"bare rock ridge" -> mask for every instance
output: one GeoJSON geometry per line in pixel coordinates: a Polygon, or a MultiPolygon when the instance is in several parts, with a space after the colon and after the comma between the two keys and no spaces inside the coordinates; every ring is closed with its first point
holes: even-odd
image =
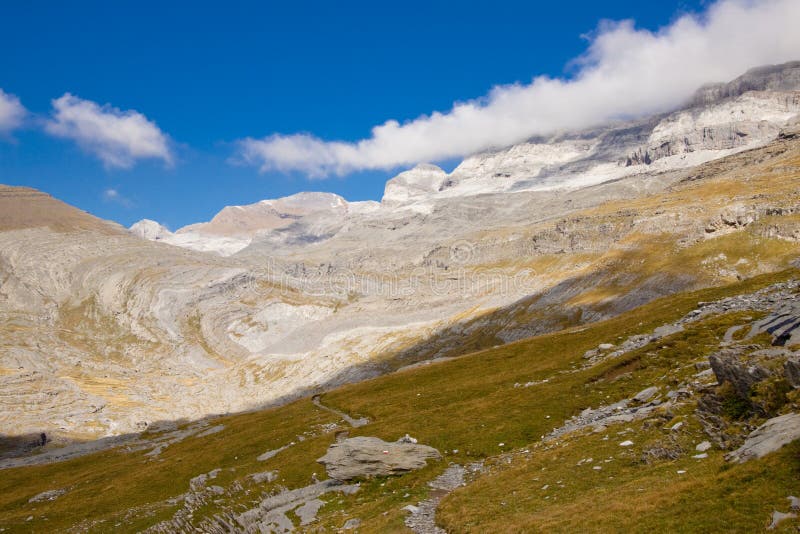
{"type": "Polygon", "coordinates": [[[783,64],[762,66],[751,69],[739,77],[729,82],[709,84],[699,89],[690,102],[689,106],[704,106],[725,99],[738,97],[747,92],[756,91],[771,91],[775,92],[796,91],[800,84],[800,61],[793,61],[783,64]]]}
{"type": "Polygon", "coordinates": [[[233,254],[249,245],[254,237],[261,233],[273,233],[278,235],[282,232],[291,231],[291,227],[303,220],[307,225],[319,220],[326,224],[339,224],[356,214],[368,213],[378,207],[378,203],[369,201],[348,203],[341,196],[331,193],[302,192],[291,196],[273,200],[265,200],[245,206],[227,206],[214,216],[210,222],[193,224],[179,229],[173,233],[154,221],[145,219],[131,226],[130,231],[139,237],[201,251],[214,252],[225,256],[233,254]]]}
{"type": "Polygon", "coordinates": [[[257,203],[244,206],[229,206],[220,211],[210,222],[191,225],[178,230],[178,233],[198,232],[224,236],[251,236],[259,230],[270,230],[287,226],[300,217],[319,212],[339,213],[347,209],[347,202],[338,195],[330,193],[303,192],[276,200],[265,200],[257,203]]]}
{"type": "Polygon", "coordinates": [[[401,173],[387,182],[382,200],[383,206],[397,206],[411,203],[416,200],[424,199],[438,192],[444,187],[447,177],[447,173],[437,166],[430,164],[420,164],[410,170],[401,173]]]}

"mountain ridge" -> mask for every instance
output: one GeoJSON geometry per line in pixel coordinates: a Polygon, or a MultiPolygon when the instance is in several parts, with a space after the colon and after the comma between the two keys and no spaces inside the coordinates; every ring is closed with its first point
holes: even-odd
{"type": "MultiPolygon", "coordinates": [[[[580,188],[629,176],[687,168],[767,143],[777,138],[782,130],[800,122],[800,61],[752,69],[734,80],[700,88],[690,102],[675,111],[629,122],[541,138],[505,149],[467,157],[449,174],[433,164],[421,164],[387,181],[381,205],[365,203],[363,213],[354,210],[352,224],[360,224],[359,215],[369,220],[380,213],[402,210],[425,214],[436,204],[470,196],[517,192],[580,188]]],[[[165,241],[181,246],[216,251],[225,255],[236,253],[247,247],[258,234],[279,233],[277,240],[292,239],[303,242],[303,236],[284,237],[291,232],[291,216],[300,221],[306,214],[301,210],[265,218],[254,211],[296,199],[294,195],[281,199],[261,201],[246,207],[225,207],[210,222],[190,225],[175,232],[187,234],[187,239],[169,235],[165,241]],[[220,237],[229,239],[218,244],[220,237]],[[221,221],[230,218],[228,226],[221,221]]],[[[333,225],[326,231],[315,233],[314,241],[334,235],[341,215],[334,210],[326,215],[333,225]]],[[[315,225],[326,224],[323,210],[308,210],[315,213],[315,225]]],[[[350,206],[345,199],[337,197],[343,205],[350,206]]],[[[323,193],[300,193],[304,195],[327,195],[323,193]]]]}

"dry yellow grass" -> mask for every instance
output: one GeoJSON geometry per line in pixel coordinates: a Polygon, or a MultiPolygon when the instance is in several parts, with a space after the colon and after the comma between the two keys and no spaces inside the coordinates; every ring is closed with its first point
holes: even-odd
{"type": "Polygon", "coordinates": [[[0,231],[4,231],[38,227],[48,227],[57,232],[68,232],[84,230],[106,234],[121,234],[124,230],[55,199],[51,196],[31,188],[0,185],[0,231]]]}

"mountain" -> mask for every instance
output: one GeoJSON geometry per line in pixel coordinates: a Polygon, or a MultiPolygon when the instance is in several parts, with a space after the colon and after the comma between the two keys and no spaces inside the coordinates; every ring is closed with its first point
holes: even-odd
{"type": "Polygon", "coordinates": [[[335,530],[358,519],[367,531],[435,531],[434,520],[454,531],[527,530],[538,528],[669,531],[682,529],[681,505],[691,507],[689,530],[712,531],[728,528],[732,514],[745,531],[762,526],[772,510],[789,513],[797,487],[797,446],[780,440],[797,432],[796,362],[798,258],[800,254],[800,63],[756,69],[731,83],[704,87],[686,107],[670,113],[536,140],[466,159],[451,173],[423,164],[388,181],[382,202],[352,202],[329,193],[307,193],[223,209],[210,221],[171,231],[154,221],[140,221],[127,231],[32,189],[0,186],[0,502],[0,522],[16,530],[286,531],[298,528],[335,530]],[[609,494],[625,496],[608,505],[609,494]]]}
{"type": "MultiPolygon", "coordinates": [[[[0,235],[0,310],[4,318],[0,363],[6,413],[0,417],[0,432],[7,434],[47,433],[56,443],[137,431],[155,422],[249,409],[378,374],[426,359],[450,356],[610,317],[674,291],[710,286],[778,269],[791,259],[799,243],[793,217],[797,196],[793,172],[797,144],[792,116],[797,93],[770,92],[736,95],[631,125],[615,126],[469,158],[450,175],[428,165],[406,172],[389,182],[384,203],[349,203],[335,194],[309,193],[222,210],[212,221],[171,232],[154,222],[140,222],[127,232],[30,189],[3,188],[10,216],[0,235]],[[742,144],[734,146],[709,133],[706,144],[682,143],[687,152],[661,157],[636,150],[678,123],[681,132],[725,132],[742,144]],[[761,124],[759,137],[734,133],[744,124],[761,124]],[[650,155],[650,164],[627,161],[642,152],[650,155]],[[745,115],[718,112],[722,109],[748,109],[745,115]],[[21,412],[13,409],[22,402],[31,408],[21,412]]],[[[790,77],[798,67],[794,64],[778,70],[790,77]]]]}
{"type": "Polygon", "coordinates": [[[450,175],[432,164],[423,164],[401,173],[387,182],[381,203],[347,203],[343,198],[327,193],[303,193],[282,199],[264,201],[247,206],[227,206],[209,222],[190,225],[161,240],[180,246],[230,255],[262,240],[277,246],[294,243],[302,245],[334,237],[342,230],[372,227],[375,219],[414,218],[416,213],[427,214],[474,197],[522,192],[572,190],[640,175],[643,181],[655,174],[685,169],[742,151],[762,146],[776,139],[782,130],[798,124],[800,113],[800,61],[782,65],[757,68],[730,82],[702,87],[685,107],[670,113],[584,131],[561,133],[546,139],[542,138],[493,152],[467,157],[450,175]]]}
{"type": "Polygon", "coordinates": [[[224,208],[208,222],[189,225],[180,229],[173,233],[155,221],[145,219],[131,225],[130,232],[145,239],[155,240],[195,250],[215,252],[224,256],[234,254],[249,245],[254,237],[259,234],[283,230],[302,220],[321,219],[335,221],[343,220],[349,216],[368,213],[378,208],[378,203],[369,201],[348,203],[341,196],[330,193],[301,192],[297,194],[274,200],[265,200],[245,206],[229,206],[224,208]]]}
{"type": "Polygon", "coordinates": [[[429,198],[441,190],[447,179],[447,173],[435,165],[427,164],[420,164],[410,170],[401,173],[387,182],[381,204],[385,206],[400,206],[429,198]]]}
{"type": "Polygon", "coordinates": [[[155,221],[148,219],[143,219],[134,224],[129,228],[130,232],[138,237],[149,240],[157,241],[167,239],[174,235],[164,226],[155,221]]]}

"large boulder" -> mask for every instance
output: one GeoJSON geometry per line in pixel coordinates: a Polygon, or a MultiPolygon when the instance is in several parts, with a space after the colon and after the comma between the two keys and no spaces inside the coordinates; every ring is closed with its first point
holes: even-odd
{"type": "Polygon", "coordinates": [[[378,476],[396,475],[425,467],[427,459],[441,459],[440,452],[429,446],[416,444],[407,439],[392,443],[384,441],[375,437],[354,437],[332,444],[325,455],[317,461],[325,466],[329,477],[341,481],[378,476]]]}
{"type": "Polygon", "coordinates": [[[785,445],[800,438],[800,413],[790,413],[768,420],[749,435],[742,446],[726,456],[727,460],[738,463],[743,463],[751,459],[760,458],[779,449],[785,445]]]}

